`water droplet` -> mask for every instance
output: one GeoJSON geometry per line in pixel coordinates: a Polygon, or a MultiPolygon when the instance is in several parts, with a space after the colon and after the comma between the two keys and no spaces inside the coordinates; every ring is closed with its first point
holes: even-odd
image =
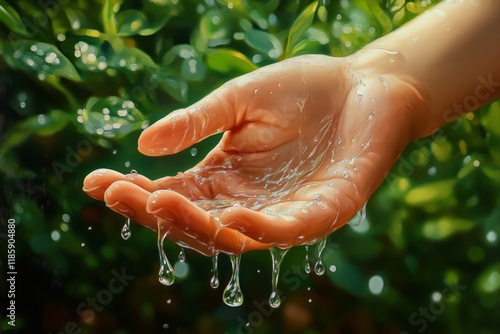
{"type": "Polygon", "coordinates": [[[436,291],[432,293],[431,298],[433,301],[437,303],[441,301],[442,299],[442,294],[440,292],[436,291]]]}
{"type": "Polygon", "coordinates": [[[361,210],[357,212],[356,216],[349,222],[349,225],[354,226],[358,226],[362,223],[366,216],[366,202],[361,209],[361,210]]]}
{"type": "Polygon", "coordinates": [[[332,272],[336,272],[336,268],[337,269],[335,265],[330,265],[329,270],[332,272]]]}
{"type": "Polygon", "coordinates": [[[197,149],[196,148],[192,148],[190,153],[193,157],[197,155],[197,149]]]}
{"type": "Polygon", "coordinates": [[[165,325],[164,323],[162,327],[164,328],[162,329],[168,329],[169,327],[169,325],[165,323],[165,325]]]}
{"type": "Polygon", "coordinates": [[[128,240],[130,238],[131,234],[130,223],[130,219],[127,219],[127,221],[123,226],[121,230],[121,236],[124,240],[128,240]]]}
{"type": "Polygon", "coordinates": [[[42,114],[38,115],[38,116],[37,120],[40,125],[44,125],[46,123],[46,119],[45,115],[42,114]]]}
{"type": "Polygon", "coordinates": [[[219,284],[218,273],[218,253],[216,253],[212,258],[212,277],[210,281],[210,284],[213,289],[218,288],[219,284]]]}
{"type": "Polygon", "coordinates": [[[229,255],[232,267],[232,273],[230,281],[226,287],[223,294],[223,300],[228,306],[235,307],[239,306],[243,304],[243,294],[239,282],[239,271],[240,265],[241,255],[229,255]]]}
{"type": "Polygon", "coordinates": [[[185,262],[186,258],[185,251],[184,247],[183,249],[182,247],[178,256],[179,261],[181,262],[185,262]]]}
{"type": "Polygon", "coordinates": [[[81,243],[81,247],[84,247],[85,245],[85,243],[81,243]]]}
{"type": "Polygon", "coordinates": [[[311,303],[312,301],[312,299],[308,299],[308,302],[311,303]]]}
{"type": "Polygon", "coordinates": [[[130,161],[126,161],[125,163],[125,167],[128,167],[126,168],[130,167],[130,161]]]}
{"type": "Polygon", "coordinates": [[[89,225],[88,230],[92,230],[92,226],[90,226],[89,225]]]}
{"type": "Polygon", "coordinates": [[[117,152],[117,150],[115,148],[112,152],[112,154],[116,154],[117,152]]]}
{"type": "Polygon", "coordinates": [[[489,231],[486,235],[486,240],[490,243],[495,243],[497,239],[497,233],[494,231],[489,231]]]}
{"type": "Polygon", "coordinates": [[[311,271],[311,266],[309,260],[309,247],[307,244],[305,247],[306,254],[305,257],[306,264],[305,265],[305,271],[308,275],[311,271]]]}
{"type": "Polygon", "coordinates": [[[281,263],[286,254],[288,250],[282,250],[276,247],[272,247],[270,251],[272,259],[272,292],[269,301],[270,306],[274,308],[278,308],[281,303],[281,299],[278,292],[277,287],[281,263]]]}
{"type": "Polygon", "coordinates": [[[384,281],[382,277],[378,275],[375,275],[370,278],[368,283],[369,289],[371,293],[376,295],[380,294],[383,290],[384,286],[384,281]]]}
{"type": "Polygon", "coordinates": [[[158,277],[161,284],[168,286],[174,284],[175,276],[174,271],[164,251],[163,244],[165,238],[169,231],[164,231],[163,227],[159,221],[158,223],[158,229],[157,246],[159,254],[160,264],[159,276],[158,277]]]}
{"type": "Polygon", "coordinates": [[[327,238],[325,237],[318,242],[317,247],[317,260],[314,267],[314,270],[317,275],[323,275],[325,271],[325,267],[322,261],[322,253],[326,245],[327,238]]]}
{"type": "Polygon", "coordinates": [[[386,93],[388,91],[388,87],[387,83],[385,79],[381,77],[377,77],[378,81],[382,83],[384,85],[386,93]]]}

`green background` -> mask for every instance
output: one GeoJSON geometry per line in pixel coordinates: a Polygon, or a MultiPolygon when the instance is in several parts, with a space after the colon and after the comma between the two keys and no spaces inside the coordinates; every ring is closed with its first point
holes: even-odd
{"type": "MultiPolygon", "coordinates": [[[[219,256],[221,286],[217,290],[209,287],[211,259],[187,250],[187,275],[168,288],[157,281],[158,263],[155,233],[132,225],[132,237],[126,242],[119,235],[125,219],[81,192],[83,178],[94,169],[105,167],[126,173],[133,169],[153,179],[182,171],[196,164],[219,140],[216,136],[194,146],[198,153],[187,150],[173,156],[157,158],[143,157],[136,151],[138,135],[143,128],[177,108],[191,104],[231,78],[298,54],[313,53],[345,56],[393,30],[434,5],[435,1],[312,1],[146,0],[78,0],[0,1],[0,157],[2,265],[2,332],[12,330],[24,333],[446,333],[497,333],[500,329],[500,162],[500,103],[494,103],[447,125],[434,136],[412,143],[367,205],[367,218],[358,226],[347,226],[329,237],[324,256],[327,272],[321,276],[304,273],[305,247],[291,249],[283,263],[280,287],[284,301],[281,307],[273,311],[266,303],[270,293],[271,260],[267,250],[242,255],[241,282],[246,301],[242,307],[230,308],[221,301],[222,291],[230,276],[228,256],[219,256]],[[16,220],[16,327],[7,324],[7,219],[16,220]],[[117,271],[135,277],[109,294],[109,285],[117,271]],[[106,301],[91,309],[88,297],[106,301]]],[[[165,249],[174,264],[179,247],[168,242],[165,249]]],[[[310,257],[315,261],[315,248],[310,246],[310,257]]]]}

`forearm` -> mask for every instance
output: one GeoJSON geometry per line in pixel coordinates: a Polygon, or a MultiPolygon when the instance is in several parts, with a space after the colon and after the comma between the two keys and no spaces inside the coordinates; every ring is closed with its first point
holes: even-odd
{"type": "Polygon", "coordinates": [[[425,136],[463,113],[471,111],[500,97],[500,0],[465,0],[463,1],[445,1],[424,13],[406,25],[368,45],[358,53],[358,57],[371,64],[375,63],[384,73],[389,73],[404,77],[414,85],[424,102],[425,108],[418,111],[417,120],[422,126],[417,131],[417,136],[425,136]]]}

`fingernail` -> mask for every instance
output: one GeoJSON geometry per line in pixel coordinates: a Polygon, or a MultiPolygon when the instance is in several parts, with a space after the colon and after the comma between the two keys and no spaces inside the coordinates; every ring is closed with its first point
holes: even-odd
{"type": "Polygon", "coordinates": [[[100,186],[90,187],[85,187],[85,186],[81,189],[91,197],[97,199],[102,199],[105,191],[106,189],[100,186]]]}
{"type": "Polygon", "coordinates": [[[117,212],[128,217],[128,218],[132,218],[134,215],[134,211],[128,206],[127,205],[120,202],[116,202],[116,203],[109,205],[107,204],[108,207],[116,212],[117,212]]]}

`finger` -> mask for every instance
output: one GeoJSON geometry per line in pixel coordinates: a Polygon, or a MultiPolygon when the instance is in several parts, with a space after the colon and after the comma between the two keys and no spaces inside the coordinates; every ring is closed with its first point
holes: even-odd
{"type": "Polygon", "coordinates": [[[313,186],[309,185],[300,189],[289,200],[269,206],[260,212],[241,207],[227,209],[220,215],[221,223],[226,226],[239,231],[252,238],[259,241],[281,247],[289,247],[302,244],[313,243],[326,236],[342,226],[351,219],[362,206],[356,195],[355,186],[340,179],[337,186],[334,182],[321,182],[313,186]]]}
{"type": "Polygon", "coordinates": [[[147,211],[152,214],[160,218],[173,223],[184,231],[185,233],[203,243],[215,252],[221,252],[231,254],[240,254],[252,250],[269,248],[270,246],[256,241],[249,238],[237,231],[223,227],[215,218],[205,211],[194,204],[178,193],[166,190],[157,191],[151,195],[147,205],[147,211]]]}
{"type": "Polygon", "coordinates": [[[159,186],[155,183],[147,178],[139,174],[129,174],[125,175],[109,169],[99,169],[89,174],[84,180],[83,185],[83,190],[91,197],[98,200],[103,200],[105,191],[116,181],[125,180],[133,183],[141,187],[149,192],[152,192],[159,189],[159,186]]]}
{"type": "MultiPolygon", "coordinates": [[[[117,181],[106,190],[104,198],[107,206],[114,211],[152,230],[157,230],[157,222],[158,218],[150,214],[146,210],[147,203],[151,194],[147,191],[139,186],[129,182],[123,181],[117,181]]],[[[175,225],[168,222],[163,222],[165,228],[169,231],[167,237],[172,241],[184,247],[193,249],[205,255],[209,256],[215,254],[206,245],[194,238],[189,236],[181,229],[175,225]]]]}
{"type": "Polygon", "coordinates": [[[157,230],[157,219],[148,213],[145,209],[150,193],[144,189],[134,184],[124,181],[116,181],[106,189],[104,196],[104,200],[107,206],[114,211],[123,215],[140,224],[153,230],[157,230]]]}
{"type": "Polygon", "coordinates": [[[243,109],[241,105],[236,104],[235,87],[226,84],[215,92],[188,108],[178,110],[171,113],[142,132],[139,138],[138,145],[138,150],[145,155],[153,156],[157,156],[176,153],[194,144],[211,135],[223,132],[234,127],[242,121],[243,109]]]}
{"type": "Polygon", "coordinates": [[[99,169],[94,171],[85,177],[83,184],[83,191],[87,193],[91,197],[98,200],[103,200],[106,189],[114,182],[126,178],[123,174],[112,170],[106,169],[99,169]]]}
{"type": "Polygon", "coordinates": [[[288,216],[280,216],[273,214],[268,214],[251,210],[243,207],[233,207],[225,210],[220,217],[221,223],[225,226],[238,231],[255,240],[277,246],[289,247],[295,239],[297,231],[300,227],[300,223],[294,217],[288,216]]]}

